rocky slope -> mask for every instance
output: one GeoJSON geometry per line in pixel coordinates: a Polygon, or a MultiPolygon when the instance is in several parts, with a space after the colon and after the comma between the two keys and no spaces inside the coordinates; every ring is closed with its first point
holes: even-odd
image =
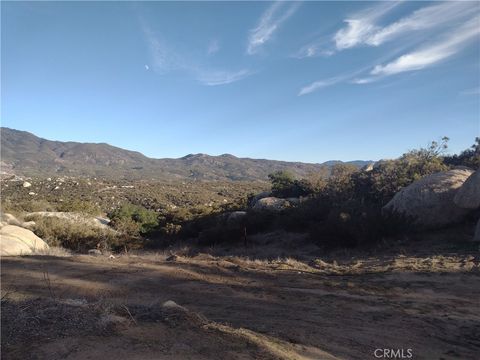
{"type": "MultiPolygon", "coordinates": [[[[329,168],[339,161],[331,161],[321,164],[311,164],[296,162],[287,162],[261,159],[239,158],[229,154],[214,156],[203,154],[192,154],[176,159],[155,159],[149,158],[138,152],[126,150],[103,143],[86,143],[53,141],[40,138],[28,132],[5,128],[1,128],[1,170],[5,172],[28,176],[68,175],[73,176],[94,176],[115,179],[146,179],[167,180],[184,179],[207,180],[266,180],[269,173],[280,170],[288,170],[300,177],[319,171],[325,166],[329,168]]],[[[349,162],[360,167],[372,161],[353,161],[349,162]]]]}

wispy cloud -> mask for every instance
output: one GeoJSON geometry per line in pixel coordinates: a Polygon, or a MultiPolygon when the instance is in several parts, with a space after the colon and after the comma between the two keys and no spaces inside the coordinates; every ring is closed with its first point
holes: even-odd
{"type": "Polygon", "coordinates": [[[344,73],[337,76],[319,80],[313,82],[301,88],[298,94],[298,96],[306,95],[318,90],[322,89],[342,83],[349,82],[356,83],[361,80],[351,80],[356,78],[360,74],[364,72],[369,68],[364,67],[356,70],[344,73]]]}
{"type": "Polygon", "coordinates": [[[341,50],[351,48],[363,44],[368,43],[369,39],[373,36],[380,30],[380,26],[376,25],[377,20],[395,8],[400,3],[396,2],[384,2],[379,5],[364,10],[350,17],[344,21],[347,25],[343,28],[337,31],[333,38],[334,43],[337,50],[341,50]]]}
{"type": "Polygon", "coordinates": [[[372,36],[381,29],[376,23],[377,20],[400,4],[400,2],[382,2],[374,7],[370,7],[350,16],[344,20],[346,26],[337,31],[336,34],[324,35],[320,38],[301,47],[292,57],[300,59],[312,57],[328,57],[333,55],[338,51],[354,47],[365,43],[367,39],[372,36]]]}
{"type": "MultiPolygon", "coordinates": [[[[170,47],[166,41],[161,39],[158,35],[154,33],[146,23],[142,20],[142,27],[147,45],[151,56],[152,68],[156,73],[163,74],[173,71],[182,71],[187,73],[197,81],[202,84],[208,86],[213,86],[224,85],[239,81],[254,73],[248,69],[233,70],[215,69],[205,65],[202,59],[193,60],[193,57],[179,52],[170,47]]],[[[218,42],[214,41],[209,44],[206,55],[210,55],[219,50],[219,46],[218,42]]],[[[146,69],[150,65],[145,65],[146,69]]]]}
{"type": "Polygon", "coordinates": [[[480,33],[480,17],[476,16],[468,21],[462,26],[448,35],[441,41],[431,45],[426,46],[410,53],[401,56],[395,60],[384,65],[376,65],[369,74],[382,77],[409,71],[419,70],[435,64],[448,58],[460,51],[467,43],[475,39],[480,33]]]}
{"type": "Polygon", "coordinates": [[[378,46],[395,38],[413,31],[432,29],[445,24],[457,22],[470,16],[473,12],[478,11],[478,3],[465,1],[448,1],[424,7],[384,27],[378,25],[379,20],[385,15],[395,8],[400,2],[395,2],[383,3],[356,14],[345,20],[347,26],[339,30],[333,37],[337,51],[359,46],[378,46]]]}
{"type": "Polygon", "coordinates": [[[301,88],[298,94],[298,96],[302,96],[308,94],[309,94],[320,89],[328,87],[336,84],[343,81],[345,79],[342,77],[334,77],[332,78],[316,81],[308,85],[301,88]]]}
{"type": "Polygon", "coordinates": [[[359,84],[359,85],[371,83],[375,81],[376,79],[372,77],[368,77],[370,78],[357,78],[350,81],[350,83],[355,84],[359,84]]]}
{"type": "Polygon", "coordinates": [[[414,31],[427,30],[433,30],[441,25],[455,24],[469,17],[479,9],[479,2],[469,1],[449,1],[441,3],[425,6],[394,22],[384,26],[380,25],[381,20],[403,2],[384,2],[351,15],[345,20],[346,26],[338,30],[334,35],[327,39],[323,38],[303,46],[294,57],[301,58],[320,56],[331,56],[336,52],[360,46],[378,46],[414,31]]]}
{"type": "Polygon", "coordinates": [[[232,71],[212,70],[213,71],[197,69],[196,79],[203,84],[208,86],[212,86],[223,85],[235,82],[243,79],[252,74],[249,70],[245,69],[233,72],[232,71]]]}
{"type": "Polygon", "coordinates": [[[314,82],[300,89],[299,96],[311,93],[317,90],[345,82],[358,85],[369,84],[391,75],[427,68],[441,62],[458,53],[471,42],[477,38],[480,33],[480,20],[478,3],[450,3],[437,4],[417,10],[410,15],[381,29],[374,21],[393,8],[391,3],[383,4],[379,7],[371,8],[364,12],[362,16],[351,20],[346,28],[336,33],[335,37],[337,50],[345,49],[363,44],[373,46],[377,46],[405,32],[420,29],[432,28],[443,23],[441,34],[432,41],[425,42],[419,47],[405,54],[405,49],[412,47],[412,42],[403,43],[393,51],[398,54],[404,54],[391,61],[393,56],[391,52],[382,60],[378,58],[376,67],[371,66],[343,75],[314,82]],[[381,63],[390,59],[385,65],[381,63]]]}
{"type": "Polygon", "coordinates": [[[219,40],[213,39],[209,44],[207,49],[207,53],[208,55],[212,55],[216,53],[220,50],[220,45],[218,41],[219,40]]]}
{"type": "Polygon", "coordinates": [[[270,40],[283,23],[295,13],[301,3],[297,2],[289,2],[279,1],[272,4],[262,15],[256,27],[250,31],[247,48],[247,53],[251,55],[257,53],[262,46],[270,40]]]}
{"type": "MultiPolygon", "coordinates": [[[[298,96],[309,94],[315,91],[342,83],[359,84],[365,84],[370,83],[376,81],[379,77],[371,76],[365,77],[365,73],[368,73],[372,68],[371,64],[349,71],[345,72],[336,76],[325,79],[317,80],[306,86],[305,86],[299,91],[298,96]]],[[[391,58],[393,54],[389,54],[384,56],[377,60],[379,62],[391,58]]],[[[394,50],[394,53],[400,53],[403,48],[398,48],[400,49],[394,50]]]]}
{"type": "Polygon", "coordinates": [[[377,46],[392,39],[408,32],[435,28],[443,24],[455,22],[472,14],[472,12],[479,9],[477,2],[459,1],[457,2],[451,1],[422,8],[413,12],[412,14],[397,21],[379,30],[366,40],[367,45],[377,46]]]}
{"type": "Polygon", "coordinates": [[[322,56],[320,57],[328,57],[334,54],[336,52],[332,49],[328,48],[330,42],[330,38],[324,37],[301,47],[292,57],[299,59],[322,56]]]}

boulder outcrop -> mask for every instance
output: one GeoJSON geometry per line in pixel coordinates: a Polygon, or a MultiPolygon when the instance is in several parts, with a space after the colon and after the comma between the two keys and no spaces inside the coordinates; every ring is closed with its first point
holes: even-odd
{"type": "Polygon", "coordinates": [[[448,171],[435,173],[416,181],[398,192],[389,203],[384,206],[384,212],[391,212],[400,214],[413,219],[417,225],[423,228],[433,228],[440,227],[455,223],[462,220],[469,211],[456,206],[454,202],[454,197],[459,189],[474,171],[467,168],[458,168],[448,171]]]}
{"type": "Polygon", "coordinates": [[[478,170],[470,175],[456,193],[454,198],[454,202],[458,207],[466,209],[476,209],[480,208],[480,170],[478,170]]]}
{"type": "Polygon", "coordinates": [[[28,255],[38,251],[47,250],[49,247],[45,242],[31,231],[15,225],[5,225],[0,230],[0,256],[7,256],[28,255]]]}
{"type": "Polygon", "coordinates": [[[284,210],[290,206],[290,202],[288,200],[280,198],[272,197],[264,197],[266,198],[259,199],[253,206],[253,210],[262,211],[269,211],[276,212],[284,210]]]}

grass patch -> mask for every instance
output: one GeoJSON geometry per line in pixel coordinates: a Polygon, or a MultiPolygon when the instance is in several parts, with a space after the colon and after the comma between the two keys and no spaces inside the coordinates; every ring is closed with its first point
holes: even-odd
{"type": "Polygon", "coordinates": [[[121,234],[107,228],[88,226],[84,223],[77,223],[54,217],[37,217],[35,221],[34,233],[45,241],[51,246],[58,247],[62,247],[70,250],[83,252],[89,249],[96,248],[108,250],[120,247],[126,243],[126,238],[121,234]]]}

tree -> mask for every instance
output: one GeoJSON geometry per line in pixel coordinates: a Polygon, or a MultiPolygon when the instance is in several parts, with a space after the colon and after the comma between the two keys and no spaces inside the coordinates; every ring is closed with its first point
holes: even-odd
{"type": "Polygon", "coordinates": [[[272,193],[277,196],[281,196],[291,188],[295,180],[293,174],[287,171],[276,171],[276,172],[269,174],[268,177],[271,182],[272,186],[272,193]]]}
{"type": "Polygon", "coordinates": [[[307,182],[309,187],[310,193],[317,193],[324,189],[327,184],[329,176],[330,176],[330,168],[327,166],[322,166],[318,171],[314,172],[308,174],[305,180],[305,182],[307,182]]]}
{"type": "Polygon", "coordinates": [[[337,164],[332,167],[330,177],[327,184],[325,189],[328,196],[333,200],[337,202],[342,202],[350,200],[354,195],[354,184],[352,180],[354,174],[358,172],[358,168],[351,164],[337,164]]]}
{"type": "Polygon", "coordinates": [[[432,141],[428,147],[412,150],[404,154],[400,158],[393,160],[385,160],[376,164],[374,169],[367,173],[361,173],[355,178],[356,187],[355,192],[363,194],[362,196],[366,199],[383,204],[387,202],[402,188],[425,176],[438,172],[448,170],[448,166],[444,163],[444,159],[442,155],[448,147],[448,137],[443,137],[441,142],[432,141]]]}
{"type": "Polygon", "coordinates": [[[282,198],[305,196],[309,194],[313,191],[308,181],[303,179],[301,180],[296,180],[293,174],[287,171],[278,171],[268,175],[269,178],[272,184],[272,194],[277,197],[284,197],[282,198]]]}
{"type": "Polygon", "coordinates": [[[118,230],[126,232],[133,236],[140,234],[145,234],[155,229],[159,225],[158,215],[156,212],[147,209],[141,206],[137,206],[132,204],[125,204],[108,214],[108,216],[111,220],[112,226],[118,230]]]}
{"type": "Polygon", "coordinates": [[[448,156],[444,158],[444,162],[448,165],[457,166],[465,166],[470,167],[474,169],[480,169],[480,137],[476,137],[475,142],[470,148],[463,151],[457,155],[448,156]]]}

